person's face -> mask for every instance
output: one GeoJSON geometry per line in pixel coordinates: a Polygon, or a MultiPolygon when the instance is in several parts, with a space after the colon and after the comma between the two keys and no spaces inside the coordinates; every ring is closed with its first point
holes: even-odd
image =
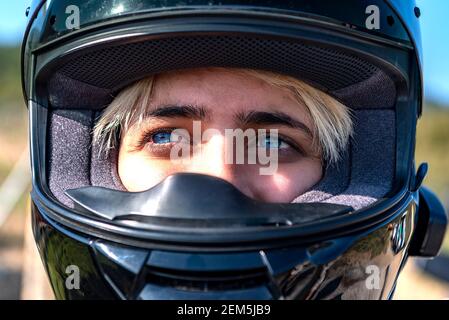
{"type": "MultiPolygon", "coordinates": [[[[249,197],[266,202],[289,202],[306,191],[320,180],[322,175],[322,164],[320,151],[313,144],[313,129],[312,120],[304,106],[295,99],[289,90],[272,86],[259,79],[224,71],[197,69],[163,74],[158,76],[154,88],[148,117],[140,124],[133,124],[122,136],[119,153],[118,172],[124,186],[130,191],[143,191],[155,185],[171,174],[186,172],[212,175],[228,181],[249,197]],[[259,137],[254,144],[258,153],[263,151],[266,155],[277,154],[277,170],[272,174],[261,174],[261,168],[266,164],[259,161],[250,163],[245,159],[243,164],[236,161],[228,161],[225,155],[231,145],[224,129],[254,129],[257,137],[258,129],[270,130],[277,129],[277,139],[259,137]],[[200,121],[202,133],[208,132],[197,145],[198,149],[191,148],[192,152],[181,160],[174,160],[170,150],[177,144],[186,143],[184,139],[174,138],[173,129],[183,129],[191,136],[194,129],[194,121],[200,121]]],[[[251,144],[247,138],[246,143],[251,144]]]]}

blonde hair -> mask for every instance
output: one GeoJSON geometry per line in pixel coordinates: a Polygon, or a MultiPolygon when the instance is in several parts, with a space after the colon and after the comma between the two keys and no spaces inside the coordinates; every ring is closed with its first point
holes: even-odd
{"type": "MultiPolygon", "coordinates": [[[[323,159],[329,164],[338,161],[352,134],[353,128],[350,110],[344,105],[322,91],[315,88],[296,78],[267,71],[247,69],[218,68],[209,68],[207,69],[231,72],[259,79],[273,86],[289,90],[299,102],[303,104],[313,121],[314,143],[318,143],[321,148],[323,159]]],[[[94,142],[99,144],[102,153],[118,147],[120,137],[131,125],[143,121],[149,109],[156,77],[153,75],[136,82],[122,90],[105,110],[94,128],[94,142]]]]}

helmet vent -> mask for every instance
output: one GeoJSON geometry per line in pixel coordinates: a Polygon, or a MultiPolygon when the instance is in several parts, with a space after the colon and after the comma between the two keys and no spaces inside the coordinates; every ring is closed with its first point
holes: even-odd
{"type": "Polygon", "coordinates": [[[151,283],[163,286],[174,288],[178,290],[193,291],[208,291],[237,290],[244,289],[262,285],[268,282],[267,270],[263,268],[244,270],[217,271],[210,272],[202,271],[198,271],[178,270],[154,267],[146,267],[146,277],[147,283],[151,283]]]}

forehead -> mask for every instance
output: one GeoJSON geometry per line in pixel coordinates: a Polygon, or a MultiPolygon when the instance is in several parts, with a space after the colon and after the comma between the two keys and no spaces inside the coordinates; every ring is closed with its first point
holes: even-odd
{"type": "Polygon", "coordinates": [[[243,74],[237,70],[227,69],[194,69],[166,73],[158,75],[155,82],[152,101],[152,106],[157,107],[164,105],[188,105],[205,107],[212,115],[228,116],[239,112],[262,111],[280,111],[286,113],[292,117],[306,120],[308,114],[303,104],[295,98],[290,90],[273,85],[252,75],[243,74]]]}

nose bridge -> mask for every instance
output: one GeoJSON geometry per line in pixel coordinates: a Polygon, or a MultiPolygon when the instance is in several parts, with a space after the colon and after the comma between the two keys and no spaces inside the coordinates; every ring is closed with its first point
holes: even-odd
{"type": "Polygon", "coordinates": [[[190,170],[192,172],[210,175],[224,179],[238,187],[237,175],[236,174],[237,166],[232,159],[227,159],[227,156],[230,152],[232,155],[232,150],[226,150],[229,148],[233,148],[233,146],[227,139],[224,132],[217,130],[212,130],[203,135],[203,142],[197,146],[195,146],[196,150],[194,149],[190,170]]]}
{"type": "MultiPolygon", "coordinates": [[[[192,155],[188,166],[184,167],[185,171],[217,177],[227,181],[247,196],[255,198],[258,197],[253,179],[249,177],[251,174],[248,167],[244,165],[247,162],[237,162],[235,153],[240,151],[235,150],[236,147],[234,138],[230,137],[226,134],[226,130],[220,130],[216,129],[203,132],[201,143],[194,143],[192,155]]],[[[239,150],[244,154],[246,152],[239,150]]]]}

